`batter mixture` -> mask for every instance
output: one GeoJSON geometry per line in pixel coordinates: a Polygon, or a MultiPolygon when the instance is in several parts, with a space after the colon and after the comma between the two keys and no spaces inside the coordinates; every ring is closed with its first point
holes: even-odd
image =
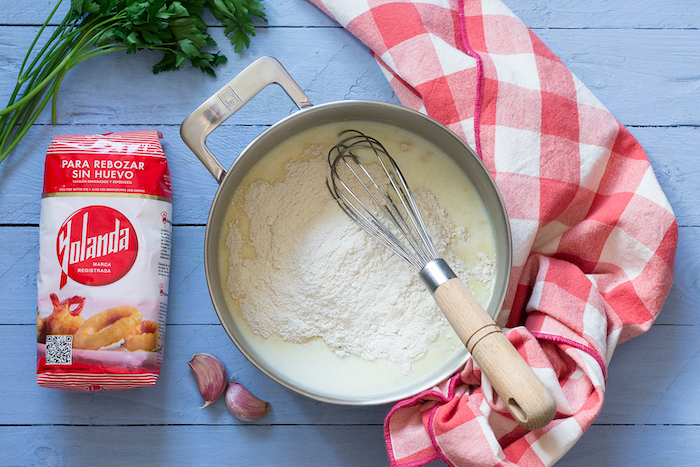
{"type": "Polygon", "coordinates": [[[290,378],[313,379],[321,390],[365,393],[385,389],[426,376],[463,347],[414,270],[358,227],[339,208],[326,188],[327,152],[337,141],[338,132],[352,127],[378,138],[396,159],[409,182],[437,250],[483,305],[489,301],[493,279],[495,247],[485,208],[468,179],[449,158],[424,141],[387,126],[331,125],[311,130],[296,136],[271,152],[249,173],[235,195],[227,217],[226,250],[228,254],[228,270],[223,272],[231,292],[231,304],[257,351],[273,365],[283,367],[290,378]]]}

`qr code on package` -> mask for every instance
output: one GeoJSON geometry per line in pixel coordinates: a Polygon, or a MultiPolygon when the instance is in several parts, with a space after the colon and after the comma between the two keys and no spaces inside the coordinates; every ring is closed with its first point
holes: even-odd
{"type": "Polygon", "coordinates": [[[53,365],[72,365],[72,343],[73,335],[46,335],[46,364],[53,365]]]}

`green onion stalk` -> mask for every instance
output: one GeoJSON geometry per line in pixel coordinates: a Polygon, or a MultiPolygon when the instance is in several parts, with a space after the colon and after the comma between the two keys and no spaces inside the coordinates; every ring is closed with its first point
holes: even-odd
{"type": "Polygon", "coordinates": [[[263,5],[256,0],[72,0],[70,10],[56,28],[48,26],[64,0],[59,0],[30,45],[19,71],[16,85],[5,109],[0,111],[0,163],[6,158],[27,132],[46,106],[51,101],[51,122],[56,125],[56,105],[59,88],[63,79],[69,70],[89,58],[116,51],[125,51],[128,55],[144,49],[156,50],[163,53],[162,59],[153,66],[153,73],[180,69],[188,62],[215,77],[214,68],[227,61],[225,56],[207,50],[217,45],[207,32],[207,26],[202,18],[204,8],[208,8],[216,19],[221,22],[237,53],[249,46],[251,36],[255,36],[253,17],[266,21],[263,5]],[[48,36],[46,43],[37,51],[41,38],[48,36]]]}

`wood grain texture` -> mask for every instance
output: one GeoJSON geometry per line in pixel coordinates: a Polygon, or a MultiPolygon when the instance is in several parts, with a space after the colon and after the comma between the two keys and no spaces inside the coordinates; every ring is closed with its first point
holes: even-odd
{"type": "MultiPolygon", "coordinates": [[[[602,29],[690,29],[700,27],[700,11],[695,0],[660,1],[648,0],[592,0],[585,2],[577,0],[562,0],[554,2],[545,0],[506,0],[507,6],[532,29],[583,29],[587,28],[602,29]]],[[[337,27],[337,24],[305,0],[286,0],[274,2],[269,1],[263,2],[268,22],[264,23],[256,18],[254,23],[258,27],[337,27]]],[[[30,2],[4,2],[0,25],[39,25],[43,23],[57,2],[53,0],[35,0],[30,2]]],[[[64,1],[51,24],[57,24],[57,18],[61,18],[67,10],[67,3],[64,1]]],[[[208,16],[206,24],[217,25],[216,19],[208,16]]]]}
{"type": "Polygon", "coordinates": [[[596,0],[585,2],[577,0],[562,0],[554,2],[543,0],[508,0],[504,2],[532,29],[582,29],[586,28],[601,29],[678,29],[697,28],[700,24],[700,13],[694,0],[680,0],[675,2],[646,0],[596,0]]]}
{"type": "MultiPolygon", "coordinates": [[[[83,62],[68,72],[62,84],[57,109],[57,123],[70,125],[101,124],[179,124],[192,110],[255,59],[263,55],[276,55],[314,103],[357,98],[393,101],[391,90],[365,47],[342,28],[264,28],[258,33],[249,50],[231,58],[230,62],[217,68],[217,79],[191,68],[153,75],[150,67],[161,59],[157,52],[143,51],[131,56],[115,52],[83,62]],[[131,79],[123,80],[123,74],[127,69],[131,79]]],[[[593,34],[588,29],[542,29],[534,32],[593,92],[622,124],[634,126],[667,126],[696,125],[700,123],[700,110],[694,100],[697,90],[697,77],[700,73],[700,30],[642,30],[638,29],[606,30],[604,34],[593,34]]],[[[270,125],[295,109],[281,92],[261,94],[254,105],[244,107],[228,124],[270,125]]],[[[25,52],[21,47],[4,48],[5,67],[0,68],[0,95],[9,96],[25,52]]],[[[32,27],[0,27],[0,43],[15,41],[29,44],[35,35],[32,27]]],[[[221,43],[224,39],[222,31],[216,28],[211,35],[221,43]]],[[[37,122],[50,122],[47,110],[37,122]]]]}
{"type": "MultiPolygon", "coordinates": [[[[101,465],[130,467],[134,465],[179,465],[216,466],[226,465],[292,467],[322,465],[346,467],[389,465],[383,446],[376,443],[376,439],[382,435],[382,426],[209,426],[129,426],[107,427],[66,426],[48,427],[0,427],[0,450],[7,455],[5,465],[91,465],[95,460],[94,452],[100,452],[101,465]],[[126,454],[125,446],[138,453],[138,462],[126,454]],[[274,449],[263,448],[274,444],[274,449]]],[[[649,466],[660,465],[693,466],[695,461],[694,454],[687,448],[700,438],[700,427],[620,426],[594,425],[583,439],[556,465],[569,467],[612,466],[649,466]],[[659,464],[651,463],[650,459],[659,460],[659,464]],[[631,445],[633,449],[620,449],[631,445]]],[[[440,460],[427,464],[431,467],[445,466],[440,460]]]]}
{"type": "MultiPolygon", "coordinates": [[[[211,31],[229,61],[213,79],[192,68],[154,76],[149,69],[160,57],[148,51],[131,56],[112,54],[80,65],[66,76],[59,99],[58,126],[51,126],[46,112],[11,156],[0,165],[0,369],[0,466],[51,465],[172,465],[387,466],[382,423],[391,406],[351,407],[325,404],[294,394],[265,377],[240,354],[219,324],[207,292],[203,266],[204,227],[217,184],[179,138],[179,123],[201,102],[260,55],[278,57],[315,104],[351,98],[398,102],[364,45],[305,0],[265,1],[269,23],[259,25],[250,50],[235,55],[219,26],[211,31]],[[175,194],[172,271],[165,358],[161,379],[155,387],[114,393],[77,394],[39,388],[35,381],[35,323],[39,209],[45,152],[54,134],[103,132],[147,128],[160,129],[171,167],[175,194]],[[204,411],[187,363],[193,352],[218,353],[236,379],[272,405],[271,414],[254,424],[242,424],[229,415],[221,400],[204,411]]],[[[700,174],[697,157],[700,140],[700,11],[695,0],[590,0],[504,0],[507,5],[558,55],[642,144],[681,226],[673,287],[655,325],[647,333],[619,346],[610,364],[605,402],[600,416],[557,467],[697,465],[695,447],[700,445],[700,319],[696,310],[700,294],[700,174]]],[[[211,149],[228,167],[251,140],[296,108],[280,89],[270,86],[208,138],[211,149]]],[[[7,99],[27,45],[56,0],[0,1],[0,99],[7,99]]]]}
{"type": "Polygon", "coordinates": [[[68,426],[46,427],[0,427],[0,451],[7,454],[4,465],[47,465],[64,466],[103,465],[123,466],[146,465],[179,466],[183,465],[212,466],[232,465],[239,466],[283,466],[292,467],[316,465],[327,465],[352,467],[360,465],[387,465],[388,458],[383,446],[374,441],[382,438],[382,426],[326,426],[322,425],[302,426],[267,425],[245,426],[198,425],[192,426],[127,426],[105,427],[68,426]]]}

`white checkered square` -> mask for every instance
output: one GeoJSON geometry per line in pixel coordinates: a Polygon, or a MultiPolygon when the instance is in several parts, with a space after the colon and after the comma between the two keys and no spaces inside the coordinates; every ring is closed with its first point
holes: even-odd
{"type": "Polygon", "coordinates": [[[540,79],[534,53],[519,53],[521,54],[503,55],[491,54],[490,56],[496,69],[499,81],[505,82],[528,89],[535,90],[540,90],[540,79]]]}
{"type": "Polygon", "coordinates": [[[463,132],[466,137],[466,142],[474,151],[476,147],[476,142],[474,130],[474,117],[465,119],[460,122],[461,127],[463,132]]]}
{"type": "MultiPolygon", "coordinates": [[[[414,87],[426,82],[444,77],[444,73],[440,62],[437,56],[437,52],[433,47],[430,35],[426,34],[421,34],[406,40],[394,46],[388,51],[391,55],[391,60],[385,62],[397,70],[401,71],[416,66],[420,66],[422,70],[419,81],[410,82],[414,87]]],[[[382,59],[384,59],[387,54],[383,54],[382,59]]]]}
{"type": "Polygon", "coordinates": [[[499,1],[481,1],[481,11],[484,16],[491,15],[500,15],[509,16],[515,18],[514,14],[503,2],[499,1]]]}
{"type": "Polygon", "coordinates": [[[368,0],[352,0],[354,1],[345,2],[342,8],[334,9],[332,13],[335,19],[341,26],[346,27],[352,20],[370,10],[370,6],[368,0]]]}
{"type": "Polygon", "coordinates": [[[606,162],[609,158],[611,153],[610,149],[598,146],[579,143],[580,165],[580,185],[581,187],[595,192],[604,174],[607,165],[606,162]]]}
{"type": "Polygon", "coordinates": [[[647,265],[654,253],[642,243],[633,237],[629,235],[621,228],[615,227],[610,234],[600,255],[599,263],[604,263],[617,264],[622,266],[627,277],[632,280],[639,276],[647,265]],[[627,261],[621,262],[618,258],[625,258],[627,261]]]}
{"type": "Polygon", "coordinates": [[[539,152],[532,149],[540,147],[540,133],[532,131],[502,126],[497,126],[495,132],[494,144],[495,170],[499,172],[507,172],[521,174],[536,177],[540,176],[539,163],[539,152]]]}
{"type": "Polygon", "coordinates": [[[586,305],[583,314],[583,334],[588,336],[596,342],[598,349],[605,350],[607,345],[606,341],[607,337],[607,319],[604,310],[601,310],[593,306],[591,302],[595,302],[598,300],[599,292],[594,286],[591,292],[591,298],[586,305]]]}
{"type": "Polygon", "coordinates": [[[569,418],[553,424],[547,433],[542,434],[538,439],[531,444],[531,448],[544,465],[553,465],[561,456],[561,454],[567,452],[582,435],[582,430],[580,426],[574,418],[569,418]]]}
{"type": "Polygon", "coordinates": [[[651,166],[649,166],[646,171],[635,193],[639,196],[643,197],[666,209],[669,212],[673,212],[672,208],[661,188],[651,166]]]}
{"type": "Polygon", "coordinates": [[[537,231],[540,223],[536,220],[532,220],[515,218],[510,218],[510,223],[512,235],[513,257],[513,266],[516,267],[523,266],[529,257],[532,246],[528,240],[533,238],[537,231]]]}
{"type": "Polygon", "coordinates": [[[448,75],[468,69],[476,67],[476,60],[468,56],[465,57],[464,53],[456,49],[440,38],[431,34],[429,36],[437,53],[437,57],[441,66],[444,75],[448,75]]]}
{"type": "Polygon", "coordinates": [[[561,240],[563,235],[570,227],[556,220],[548,223],[542,227],[539,231],[532,247],[533,251],[546,255],[551,255],[557,252],[561,240]]]}

